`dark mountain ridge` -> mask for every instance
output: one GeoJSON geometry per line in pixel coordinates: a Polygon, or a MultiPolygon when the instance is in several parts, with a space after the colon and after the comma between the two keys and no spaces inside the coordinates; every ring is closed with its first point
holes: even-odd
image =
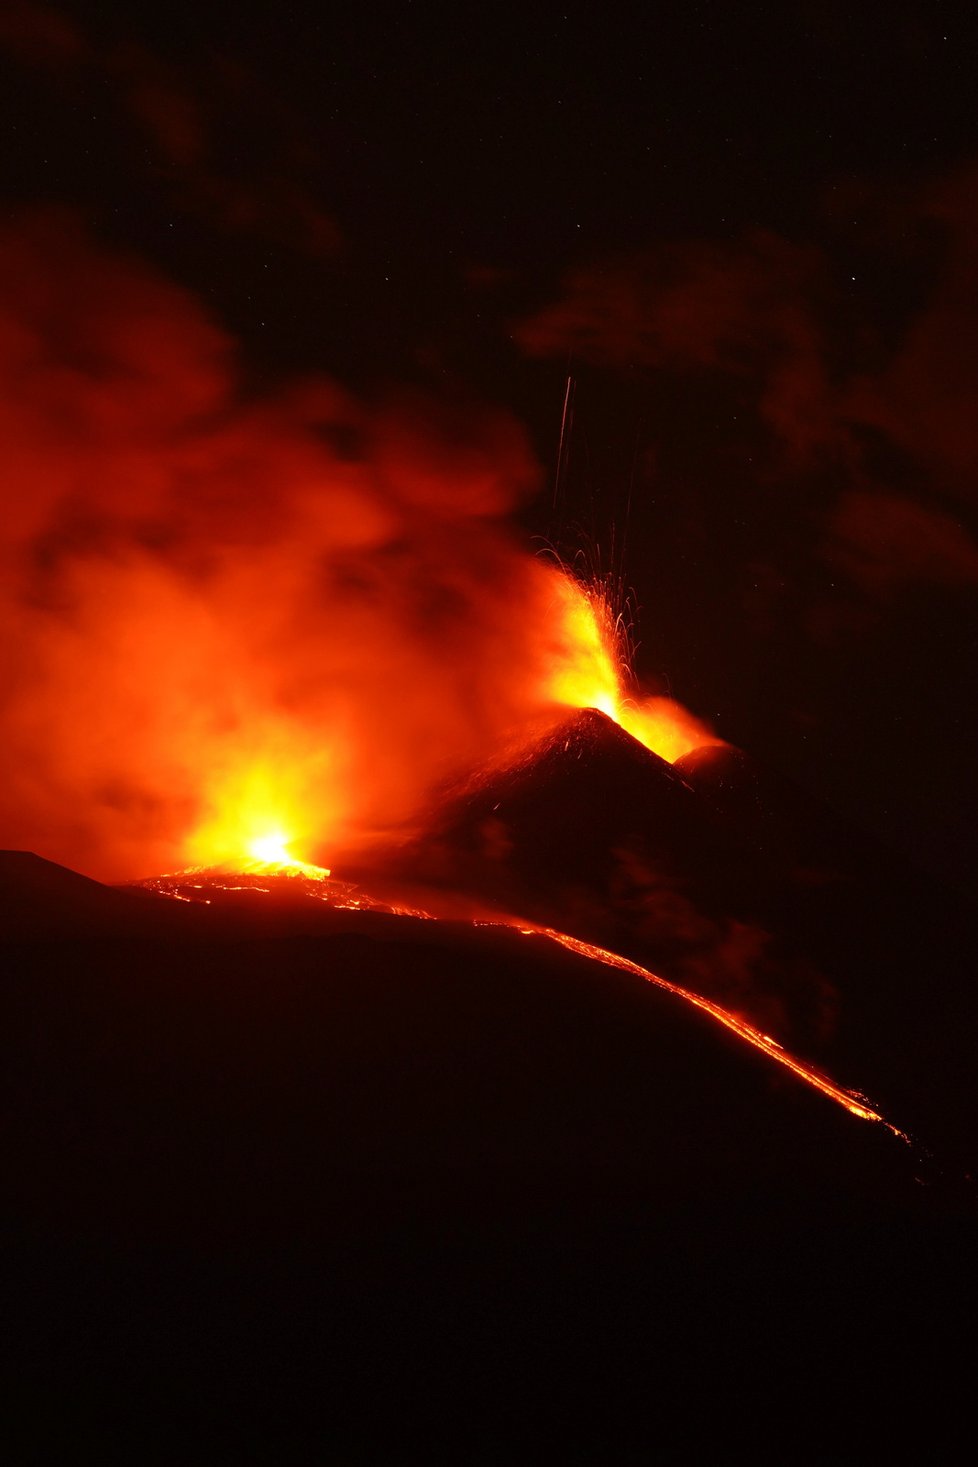
{"type": "MultiPolygon", "coordinates": [[[[908,1440],[961,1400],[970,1369],[957,1344],[975,1306],[972,1199],[883,1126],[856,1119],[675,997],[518,930],[332,905],[275,880],[202,903],[106,888],[23,852],[0,858],[3,928],[7,1374],[17,1406],[5,1424],[21,1460],[49,1458],[52,1430],[120,1459],[161,1460],[189,1451],[212,1461],[339,1455],[344,1461],[408,1460],[447,1442],[458,1460],[631,1457],[751,1448],[753,1460],[782,1461],[787,1432],[793,1461],[870,1460],[884,1419],[908,1440]]],[[[696,796],[669,770],[658,809],[683,813],[696,796]]],[[[644,762],[625,744],[620,756],[639,797],[644,762]]],[[[536,800],[532,767],[515,784],[527,810],[536,800]]],[[[552,745],[551,790],[563,786],[560,750],[552,745]]]]}

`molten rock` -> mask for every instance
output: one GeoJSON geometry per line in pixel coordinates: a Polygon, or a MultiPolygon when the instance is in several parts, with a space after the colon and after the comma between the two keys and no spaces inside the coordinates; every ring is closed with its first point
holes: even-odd
{"type": "MultiPolygon", "coordinates": [[[[503,761],[482,770],[446,794],[425,835],[401,852],[395,867],[400,877],[467,893],[493,908],[557,927],[630,956],[686,986],[735,1009],[780,1038],[816,1052],[831,1029],[835,1002],[831,985],[813,965],[776,941],[766,920],[763,900],[771,885],[742,825],[725,819],[682,778],[682,761],[675,767],[658,758],[600,712],[586,709],[569,717],[503,761]]],[[[737,751],[721,748],[702,751],[718,764],[738,760],[737,751]]]]}
{"type": "Polygon", "coordinates": [[[781,1448],[800,1418],[821,1461],[851,1423],[853,1368],[863,1397],[923,1398],[920,1341],[950,1396],[966,1388],[970,1359],[957,1340],[974,1307],[963,1268],[973,1252],[912,1179],[913,1153],[882,1126],[853,1116],[672,994],[517,931],[334,909],[332,932],[288,924],[262,932],[253,910],[115,892],[19,853],[0,866],[7,907],[31,919],[35,935],[1,945],[0,1042],[5,1083],[5,1374],[12,1406],[22,1407],[33,1442],[48,1413],[85,1446],[127,1443],[127,1460],[281,1460],[283,1441],[303,1460],[388,1461],[434,1436],[467,1443],[465,1460],[521,1460],[527,1440],[624,1460],[651,1443],[714,1461],[760,1422],[781,1448]]]}

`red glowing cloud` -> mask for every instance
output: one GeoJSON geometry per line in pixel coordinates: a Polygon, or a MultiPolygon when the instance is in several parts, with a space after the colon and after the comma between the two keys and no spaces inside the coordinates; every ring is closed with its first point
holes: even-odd
{"type": "Polygon", "coordinates": [[[536,466],[518,424],[499,410],[459,403],[449,411],[416,397],[365,405],[325,378],[255,397],[245,390],[233,345],[191,296],[135,261],[103,251],[65,214],[31,218],[0,236],[0,272],[7,300],[0,314],[0,432],[6,469],[3,550],[6,623],[0,739],[7,776],[0,802],[4,838],[100,875],[135,874],[223,856],[274,832],[326,856],[376,838],[412,817],[435,781],[464,762],[481,758],[556,703],[620,692],[620,670],[590,624],[598,609],[562,573],[530,556],[509,536],[501,517],[535,485],[536,466]]]}

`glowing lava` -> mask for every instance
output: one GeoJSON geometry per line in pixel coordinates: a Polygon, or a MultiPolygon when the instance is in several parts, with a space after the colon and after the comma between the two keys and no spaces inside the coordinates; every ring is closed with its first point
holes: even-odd
{"type": "Polygon", "coordinates": [[[193,868],[218,866],[226,869],[316,873],[323,869],[310,865],[293,855],[294,844],[310,842],[312,829],[328,830],[339,808],[328,755],[310,751],[311,738],[307,733],[302,740],[297,736],[290,756],[287,738],[281,736],[265,750],[244,749],[227,752],[225,769],[219,769],[209,780],[205,816],[184,846],[193,868]]]}
{"type": "MultiPolygon", "coordinates": [[[[790,1053],[776,1040],[726,1008],[655,973],[628,958],[555,929],[507,916],[471,918],[476,927],[508,927],[527,937],[540,937],[591,961],[628,973],[698,1010],[856,1118],[880,1124],[905,1143],[911,1139],[870,1105],[864,1095],[836,1084],[821,1071],[790,1053]]],[[[268,898],[285,877],[305,896],[313,897],[337,910],[381,912],[401,918],[429,921],[436,920],[434,913],[396,901],[374,898],[352,883],[331,880],[329,871],[288,857],[285,862],[253,862],[240,868],[198,868],[155,878],[138,884],[172,900],[209,905],[220,895],[245,893],[268,898]]],[[[271,854],[272,846],[260,841],[261,854],[271,854]]]]}
{"type": "Polygon", "coordinates": [[[232,700],[228,732],[201,743],[196,826],[180,853],[191,867],[267,865],[285,871],[302,865],[291,852],[329,839],[331,852],[345,854],[387,830],[417,819],[432,786],[448,774],[481,761],[487,749],[539,731],[541,718],[567,708],[600,710],[658,756],[671,761],[704,744],[719,742],[704,725],[668,697],[632,697],[626,637],[601,583],[585,585],[564,568],[537,565],[524,645],[519,655],[506,654],[506,696],[468,700],[463,719],[420,666],[416,684],[369,685],[339,710],[328,675],[322,679],[322,706],[316,717],[301,718],[276,707],[274,699],[253,707],[243,695],[232,700]]]}
{"type": "Polygon", "coordinates": [[[249,855],[254,859],[264,864],[287,866],[297,863],[287,848],[285,836],[280,833],[273,833],[258,838],[252,841],[249,846],[249,855]]]}
{"type": "Polygon", "coordinates": [[[286,836],[276,832],[254,839],[248,847],[248,860],[242,864],[242,871],[251,874],[295,876],[302,876],[311,881],[326,882],[331,874],[329,869],[304,861],[294,856],[288,847],[286,836]]]}
{"type": "Polygon", "coordinates": [[[586,587],[569,573],[561,570],[555,587],[554,604],[555,639],[549,676],[549,693],[553,701],[576,709],[594,708],[612,719],[641,744],[671,763],[697,747],[723,742],[679,703],[667,697],[634,698],[627,690],[632,677],[626,652],[626,638],[619,618],[614,618],[607,594],[599,582],[586,587]]]}
{"type": "Polygon", "coordinates": [[[518,929],[526,935],[539,934],[579,955],[637,976],[652,985],[679,998],[705,1013],[815,1089],[860,1119],[881,1123],[896,1136],[904,1140],[909,1139],[870,1106],[862,1094],[838,1086],[820,1071],[793,1056],[777,1041],[721,1006],[692,991],[679,986],[623,956],[549,928],[524,926],[518,929]]]}

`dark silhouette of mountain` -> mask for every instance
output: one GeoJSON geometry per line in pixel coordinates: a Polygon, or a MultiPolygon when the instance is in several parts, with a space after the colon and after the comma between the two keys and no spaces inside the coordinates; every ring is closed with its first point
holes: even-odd
{"type": "Polygon", "coordinates": [[[743,858],[724,862],[739,886],[735,897],[739,910],[753,911],[796,950],[803,950],[830,979],[838,995],[838,1022],[823,1052],[827,1063],[843,1070],[857,1064],[866,1086],[967,1166],[975,1167],[978,1130],[978,1089],[974,1081],[973,1039],[978,1030],[978,988],[975,983],[978,912],[975,903],[811,797],[759,767],[739,750],[703,749],[679,761],[677,769],[696,794],[714,832],[738,832],[743,858]]]}
{"type": "Polygon", "coordinates": [[[422,839],[409,847],[400,864],[424,879],[483,894],[510,909],[525,910],[527,904],[550,916],[556,903],[566,913],[578,893],[584,903],[605,884],[613,851],[622,843],[639,838],[661,856],[673,859],[695,840],[696,802],[690,790],[669,764],[654,755],[596,709],[573,714],[499,764],[478,772],[446,791],[422,839]]]}
{"type": "Polygon", "coordinates": [[[114,934],[134,929],[145,931],[150,910],[144,893],[137,888],[122,890],[111,888],[26,851],[0,850],[0,930],[6,938],[21,936],[114,934]]]}
{"type": "Polygon", "coordinates": [[[16,1460],[50,1460],[50,1434],[118,1459],[412,1461],[441,1447],[459,1461],[704,1460],[704,1452],[750,1450],[751,1461],[870,1461],[884,1421],[909,1441],[970,1389],[970,1358],[959,1349],[974,1313],[973,1206],[882,1125],[857,1119],[675,997],[518,930],[340,909],[279,884],[223,907],[119,893],[17,852],[0,864],[0,880],[19,923],[3,944],[5,1328],[10,1433],[22,1429],[16,1460]]]}
{"type": "Polygon", "coordinates": [[[531,744],[446,792],[426,831],[394,857],[396,875],[469,892],[489,905],[564,929],[623,954],[735,1010],[833,1072],[856,1078],[900,1120],[967,1169],[977,1163],[978,1089],[973,1080],[973,1036],[978,1030],[978,996],[973,976],[978,920],[974,906],[848,823],[844,818],[728,746],[699,749],[670,767],[597,711],[572,714],[531,744]]]}

